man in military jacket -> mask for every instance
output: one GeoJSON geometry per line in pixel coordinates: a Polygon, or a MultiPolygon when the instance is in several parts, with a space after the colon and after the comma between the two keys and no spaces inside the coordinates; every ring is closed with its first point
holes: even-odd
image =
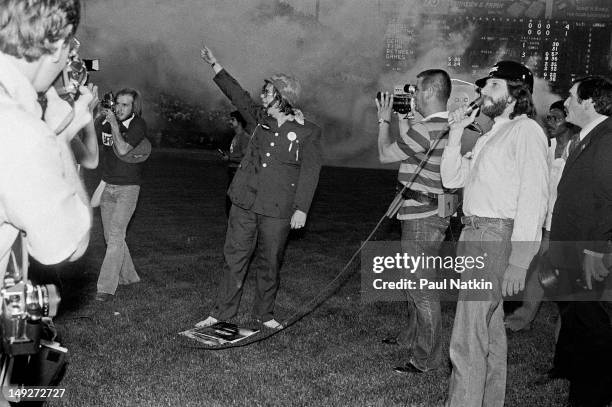
{"type": "Polygon", "coordinates": [[[229,216],[224,252],[226,266],[221,282],[215,307],[208,318],[196,326],[209,326],[221,320],[230,319],[237,313],[249,262],[254,251],[257,265],[256,290],[253,316],[268,328],[281,329],[282,325],[274,319],[274,306],[280,280],[279,270],[286,241],[290,228],[298,229],[304,226],[318,180],[321,165],[320,128],[311,122],[305,121],[302,112],[294,106],[298,100],[301,88],[297,80],[282,73],[266,79],[260,96],[261,104],[254,102],[249,95],[239,84],[217,61],[209,48],[203,46],[200,57],[215,70],[214,81],[245,118],[250,136],[249,145],[228,192],[232,205],[229,216]]]}

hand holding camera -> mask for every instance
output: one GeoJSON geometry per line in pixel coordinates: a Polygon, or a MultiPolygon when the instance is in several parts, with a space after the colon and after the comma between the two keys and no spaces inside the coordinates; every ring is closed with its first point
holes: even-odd
{"type": "Polygon", "coordinates": [[[377,107],[378,113],[378,119],[379,123],[386,123],[390,124],[391,116],[393,109],[393,95],[386,92],[379,92],[375,101],[377,107]]]}
{"type": "MultiPolygon", "coordinates": [[[[407,84],[403,86],[396,86],[393,95],[391,95],[391,102],[392,110],[403,118],[411,116],[415,109],[415,102],[414,98],[416,90],[416,86],[411,84],[407,84]]],[[[379,102],[384,94],[382,92],[378,92],[376,98],[379,102]]],[[[387,95],[386,91],[384,95],[387,95]]]]}

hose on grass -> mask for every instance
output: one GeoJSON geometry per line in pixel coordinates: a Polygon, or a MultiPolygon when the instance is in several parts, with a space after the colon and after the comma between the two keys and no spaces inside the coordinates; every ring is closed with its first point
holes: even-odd
{"type": "Polygon", "coordinates": [[[299,311],[287,318],[281,323],[282,329],[271,329],[267,331],[261,331],[243,340],[237,342],[211,346],[189,346],[189,348],[207,350],[224,350],[234,348],[245,347],[268,339],[282,332],[313,312],[321,305],[337,290],[341,287],[341,279],[346,273],[347,277],[354,270],[350,267],[366,245],[372,238],[385,219],[392,219],[401,207],[404,200],[403,194],[409,189],[436,147],[439,143],[449,132],[444,132],[441,136],[432,143],[424,155],[411,178],[396,195],[385,213],[379,220],[368,236],[350,258],[341,270],[326,286],[321,289],[320,293],[302,307],[306,311],[299,311]]]}

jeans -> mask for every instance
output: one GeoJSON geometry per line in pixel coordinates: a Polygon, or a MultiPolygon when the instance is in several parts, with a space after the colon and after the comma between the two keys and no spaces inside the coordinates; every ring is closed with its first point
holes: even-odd
{"type": "Polygon", "coordinates": [[[273,319],[275,301],[280,283],[280,268],[286,242],[290,228],[290,220],[260,215],[252,211],[233,205],[230,211],[224,251],[226,265],[219,288],[216,304],[211,316],[221,320],[226,320],[235,316],[238,311],[243,290],[243,285],[248,271],[249,263],[255,251],[255,257],[253,262],[256,267],[256,291],[253,309],[253,317],[264,322],[273,319]]]}
{"type": "Polygon", "coordinates": [[[487,273],[488,279],[493,285],[493,289],[484,291],[481,295],[487,298],[477,301],[470,299],[470,290],[460,290],[450,344],[450,356],[453,367],[449,385],[449,394],[447,405],[451,407],[503,407],[505,398],[507,351],[507,341],[504,323],[503,299],[501,291],[501,285],[511,251],[511,244],[510,240],[513,228],[512,220],[488,219],[481,222],[466,225],[462,231],[457,249],[457,256],[486,256],[485,270],[467,269],[461,275],[462,281],[481,277],[483,272],[487,273]]]}
{"type": "Polygon", "coordinates": [[[97,291],[101,293],[115,294],[118,284],[128,284],[141,281],[136,271],[125,239],[127,227],[135,210],[141,186],[135,185],[119,185],[107,184],[101,197],[100,207],[105,241],[107,246],[105,256],[101,268],[97,284],[97,291]]]}
{"type": "MultiPolygon", "coordinates": [[[[426,290],[404,290],[409,310],[407,329],[401,333],[399,340],[402,345],[406,345],[411,352],[410,362],[417,368],[423,371],[431,370],[440,367],[442,360],[441,340],[440,336],[441,322],[441,311],[439,298],[436,290],[424,289],[426,290]]],[[[402,229],[401,243],[402,251],[412,256],[425,255],[434,256],[438,255],[440,244],[444,239],[446,231],[450,222],[450,218],[442,218],[435,215],[426,218],[401,221],[402,229]]],[[[433,270],[419,268],[412,274],[412,278],[424,278],[432,280],[436,277],[433,270]]]]}

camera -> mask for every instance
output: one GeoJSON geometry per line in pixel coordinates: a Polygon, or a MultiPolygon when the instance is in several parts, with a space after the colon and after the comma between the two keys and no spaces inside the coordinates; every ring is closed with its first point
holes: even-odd
{"type": "Polygon", "coordinates": [[[87,82],[89,78],[88,71],[99,71],[99,60],[83,59],[79,56],[80,43],[74,36],[70,42],[70,50],[67,63],[62,72],[54,83],[56,89],[59,96],[63,99],[72,104],[79,96],[78,90],[80,86],[84,86],[87,82]]]}
{"type": "Polygon", "coordinates": [[[115,104],[115,100],[114,96],[112,92],[107,92],[109,93],[104,94],[100,102],[101,107],[105,109],[109,109],[112,110],[115,104]]]}
{"type": "Polygon", "coordinates": [[[34,285],[27,281],[21,281],[15,285],[6,284],[5,278],[5,286],[0,293],[2,301],[2,313],[1,317],[3,346],[3,352],[12,356],[38,353],[40,341],[43,330],[42,317],[55,317],[60,298],[55,285],[34,285]]]}
{"type": "Polygon", "coordinates": [[[56,386],[62,379],[66,366],[67,349],[54,341],[56,333],[50,318],[57,314],[60,297],[55,285],[34,285],[28,278],[28,256],[25,233],[21,232],[11,248],[6,269],[2,277],[0,291],[0,335],[2,339],[2,348],[0,352],[0,397],[12,402],[21,402],[24,395],[18,391],[25,386],[56,386]]]}
{"type": "Polygon", "coordinates": [[[2,286],[0,290],[0,330],[2,338],[2,352],[10,356],[33,354],[39,352],[41,336],[43,332],[43,318],[56,316],[60,298],[55,285],[34,285],[27,278],[27,253],[24,248],[21,254],[18,249],[11,252],[8,266],[2,281],[2,286]]]}
{"type": "MultiPolygon", "coordinates": [[[[411,84],[407,84],[394,87],[393,98],[393,111],[399,114],[407,114],[412,112],[415,108],[414,103],[414,98],[416,90],[416,86],[411,84]]],[[[376,96],[379,102],[381,98],[381,94],[379,91],[376,96]]]]}

